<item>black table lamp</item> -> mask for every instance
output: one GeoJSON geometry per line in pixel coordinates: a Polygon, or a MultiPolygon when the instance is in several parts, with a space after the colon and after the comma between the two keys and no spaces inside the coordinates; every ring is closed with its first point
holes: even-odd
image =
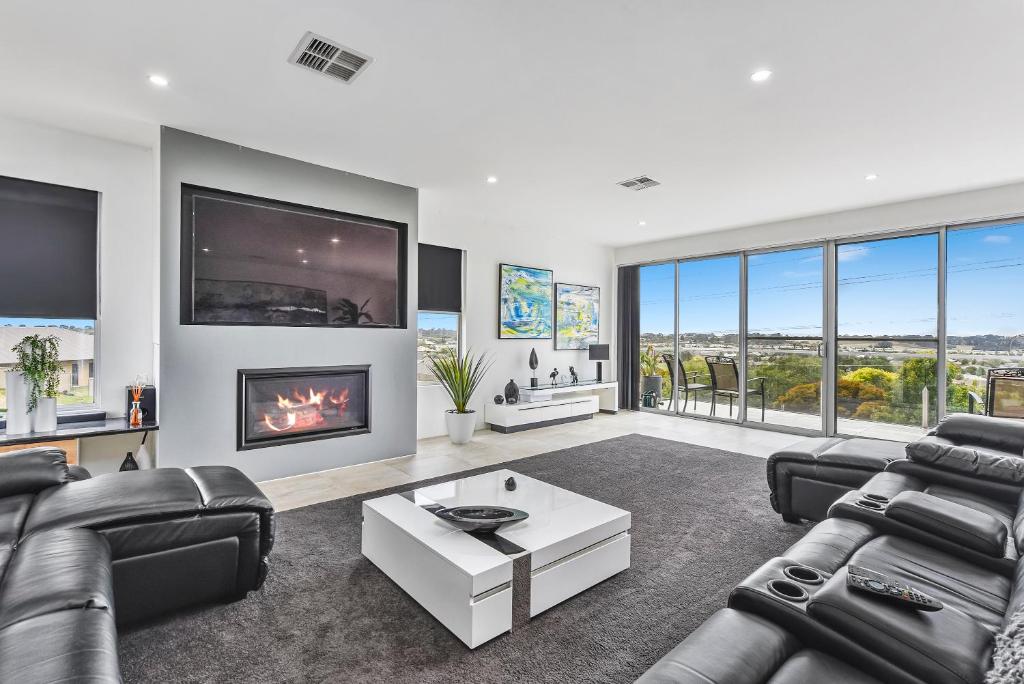
{"type": "Polygon", "coordinates": [[[610,356],[610,344],[591,344],[589,348],[589,360],[597,361],[597,368],[596,379],[598,382],[602,382],[602,366],[601,361],[609,360],[610,356]]]}

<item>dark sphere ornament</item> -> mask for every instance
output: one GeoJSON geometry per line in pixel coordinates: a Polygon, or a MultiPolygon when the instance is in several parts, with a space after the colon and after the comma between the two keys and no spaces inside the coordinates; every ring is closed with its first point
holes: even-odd
{"type": "Polygon", "coordinates": [[[514,477],[508,477],[504,483],[505,489],[509,491],[513,491],[517,489],[517,484],[514,477]]]}
{"type": "Polygon", "coordinates": [[[510,379],[509,383],[505,386],[504,394],[506,402],[510,405],[517,404],[520,398],[520,393],[519,388],[513,379],[510,379]]]}
{"type": "Polygon", "coordinates": [[[499,405],[503,404],[505,400],[503,396],[499,394],[494,396],[494,403],[498,405],[499,405]]]}

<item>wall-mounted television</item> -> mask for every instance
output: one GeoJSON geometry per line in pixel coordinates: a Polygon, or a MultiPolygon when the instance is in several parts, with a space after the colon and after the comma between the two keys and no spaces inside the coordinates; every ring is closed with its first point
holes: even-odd
{"type": "Polygon", "coordinates": [[[182,184],[181,235],[181,324],[220,325],[406,328],[407,258],[407,224],[217,190],[182,184]]]}

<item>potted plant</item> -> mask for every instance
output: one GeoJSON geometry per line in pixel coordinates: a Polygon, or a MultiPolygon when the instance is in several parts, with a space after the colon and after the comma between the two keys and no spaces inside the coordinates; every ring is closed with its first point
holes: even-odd
{"type": "Polygon", "coordinates": [[[640,369],[642,377],[642,383],[641,398],[653,392],[656,408],[662,397],[661,391],[663,379],[658,372],[658,357],[654,349],[653,345],[649,345],[640,355],[640,369]]]}
{"type": "Polygon", "coordinates": [[[476,423],[475,411],[468,408],[469,402],[492,363],[484,356],[476,357],[470,352],[461,358],[455,349],[446,348],[428,357],[429,369],[451,398],[455,408],[446,412],[446,424],[449,437],[453,444],[465,444],[471,439],[476,423]]]}
{"type": "Polygon", "coordinates": [[[20,373],[27,385],[27,408],[32,424],[31,429],[36,432],[54,431],[57,427],[56,406],[61,370],[59,358],[59,348],[60,340],[55,336],[28,335],[12,348],[17,360],[11,371],[20,373]]]}

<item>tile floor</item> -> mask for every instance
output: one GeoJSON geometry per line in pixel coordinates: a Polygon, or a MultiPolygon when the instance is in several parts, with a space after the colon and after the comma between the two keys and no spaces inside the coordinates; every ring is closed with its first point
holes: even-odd
{"type": "Polygon", "coordinates": [[[598,414],[594,419],[511,434],[502,434],[488,430],[478,431],[468,445],[452,445],[446,436],[419,440],[417,453],[409,456],[264,482],[259,484],[279,512],[286,510],[442,475],[494,464],[633,433],[637,433],[678,441],[682,441],[765,458],[777,450],[802,438],[796,435],[643,412],[623,411],[615,415],[598,414]]]}

